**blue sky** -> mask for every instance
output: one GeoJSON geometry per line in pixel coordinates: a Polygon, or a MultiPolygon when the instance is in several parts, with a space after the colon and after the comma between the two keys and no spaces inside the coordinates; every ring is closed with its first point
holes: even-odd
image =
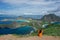
{"type": "Polygon", "coordinates": [[[0,0],[0,14],[4,14],[17,15],[43,15],[51,13],[56,13],[54,14],[60,15],[60,0],[0,0]]]}

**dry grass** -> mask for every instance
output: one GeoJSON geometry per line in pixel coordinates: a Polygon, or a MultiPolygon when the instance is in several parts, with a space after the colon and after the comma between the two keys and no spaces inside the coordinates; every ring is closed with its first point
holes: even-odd
{"type": "Polygon", "coordinates": [[[48,36],[44,36],[41,38],[37,37],[39,36],[35,36],[25,37],[20,37],[14,36],[10,34],[8,35],[6,35],[0,36],[0,40],[60,40],[60,37],[48,36]]]}

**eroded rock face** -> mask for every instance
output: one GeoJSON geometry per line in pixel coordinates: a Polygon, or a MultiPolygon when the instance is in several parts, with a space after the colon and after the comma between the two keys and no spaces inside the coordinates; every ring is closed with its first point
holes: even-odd
{"type": "Polygon", "coordinates": [[[60,21],[60,17],[55,15],[56,14],[50,14],[43,16],[41,20],[49,22],[55,21],[53,22],[60,21]]]}

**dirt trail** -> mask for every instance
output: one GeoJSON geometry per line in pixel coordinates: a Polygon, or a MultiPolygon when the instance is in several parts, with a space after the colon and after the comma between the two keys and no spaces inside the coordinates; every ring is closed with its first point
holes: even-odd
{"type": "Polygon", "coordinates": [[[39,36],[35,36],[25,37],[18,37],[8,34],[10,35],[6,35],[0,36],[0,40],[60,40],[60,37],[48,36],[44,36],[41,38],[37,37],[39,36]]]}

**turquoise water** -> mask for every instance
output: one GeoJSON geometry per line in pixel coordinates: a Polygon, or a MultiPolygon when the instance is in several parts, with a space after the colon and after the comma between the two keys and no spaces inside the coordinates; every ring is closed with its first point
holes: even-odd
{"type": "Polygon", "coordinates": [[[34,31],[34,29],[32,27],[28,26],[23,26],[25,27],[16,28],[18,29],[14,30],[16,34],[28,34],[32,31],[34,31]]]}
{"type": "Polygon", "coordinates": [[[60,24],[60,22],[55,22],[52,24],[60,24]]]}
{"type": "MultiPolygon", "coordinates": [[[[15,29],[7,28],[8,27],[2,28],[0,26],[0,34],[20,34],[25,35],[23,34],[28,34],[33,30],[34,31],[33,27],[27,26],[23,26],[25,27],[20,27],[15,29]]],[[[4,22],[6,21],[1,21],[0,24],[10,24],[14,22],[12,21],[8,21],[4,22]]],[[[26,20],[16,20],[16,22],[21,22],[19,23],[25,22],[29,22],[26,20]]]]}
{"type": "Polygon", "coordinates": [[[14,22],[22,23],[25,22],[30,22],[27,20],[10,20],[8,21],[0,21],[0,24],[12,24],[14,22]]]}
{"type": "Polygon", "coordinates": [[[28,20],[9,20],[13,22],[15,21],[16,22],[31,22],[28,20]]]}
{"type": "Polygon", "coordinates": [[[0,28],[0,34],[20,34],[25,35],[23,34],[28,34],[33,30],[34,32],[34,29],[32,27],[28,26],[23,26],[25,27],[20,27],[15,29],[7,28],[0,28]]]}
{"type": "Polygon", "coordinates": [[[12,21],[0,21],[0,24],[12,24],[12,21]]]}

